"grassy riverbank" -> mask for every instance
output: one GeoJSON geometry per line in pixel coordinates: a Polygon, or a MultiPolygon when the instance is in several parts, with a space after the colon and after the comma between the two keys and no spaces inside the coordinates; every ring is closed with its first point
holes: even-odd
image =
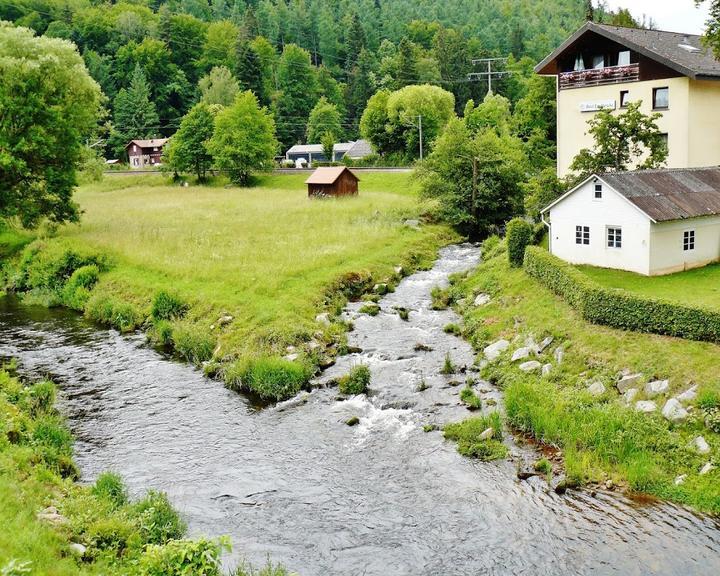
{"type": "Polygon", "coordinates": [[[720,348],[716,345],[666,337],[616,330],[587,323],[569,306],[520,269],[510,268],[505,253],[501,252],[465,278],[457,279],[450,293],[465,321],[464,333],[478,351],[502,337],[511,342],[509,350],[484,370],[484,376],[504,387],[508,420],[512,426],[562,450],[567,474],[571,481],[582,483],[605,482],[609,479],[630,489],[690,505],[720,515],[720,474],[717,468],[702,475],[700,471],[709,461],[720,465],[720,435],[715,414],[720,406],[720,379],[716,361],[720,348]],[[513,350],[523,346],[530,335],[538,342],[546,336],[554,337],[553,345],[537,360],[553,365],[548,375],[526,374],[509,357],[513,350]],[[690,405],[690,416],[683,422],[671,425],[659,412],[667,399],[690,388],[698,383],[698,396],[690,405]],[[651,414],[639,413],[632,408],[635,401],[648,399],[643,384],[656,379],[669,379],[670,390],[654,398],[659,410],[651,414]],[[637,385],[640,391],[629,408],[613,386],[622,370],[643,374],[637,385]],[[690,443],[700,434],[706,439],[712,451],[701,455],[690,443]],[[489,293],[492,302],[482,306],[473,306],[475,295],[489,293]],[[604,392],[595,396],[588,390],[588,384],[603,383],[604,392]],[[560,364],[553,358],[556,346],[562,346],[565,354],[560,364]]]}
{"type": "MultiPolygon", "coordinates": [[[[358,198],[308,200],[304,183],[305,174],[263,177],[256,186],[244,189],[213,186],[176,187],[160,176],[115,176],[80,188],[75,197],[83,210],[82,223],[61,228],[55,237],[27,248],[20,263],[8,275],[8,285],[30,293],[28,300],[40,302],[63,290],[70,268],[88,264],[99,267],[99,282],[90,281],[93,295],[54,299],[84,310],[89,317],[129,330],[145,324],[161,343],[172,343],[181,355],[198,363],[212,358],[227,364],[239,358],[243,366],[235,366],[231,374],[241,373],[249,360],[259,357],[279,357],[287,354],[287,346],[295,346],[309,364],[317,363],[326,346],[342,346],[342,325],[316,321],[316,315],[327,308],[332,318],[344,297],[370,290],[375,282],[395,282],[397,265],[408,269],[432,263],[438,247],[455,237],[446,227],[437,225],[405,226],[406,219],[418,219],[422,210],[410,173],[362,173],[358,198]],[[163,291],[176,299],[183,313],[150,322],[153,300],[163,291]],[[64,286],[54,286],[51,276],[60,271],[64,286]],[[310,349],[302,347],[313,338],[317,341],[310,349]]],[[[4,252],[22,246],[22,240],[5,235],[4,252]]]]}

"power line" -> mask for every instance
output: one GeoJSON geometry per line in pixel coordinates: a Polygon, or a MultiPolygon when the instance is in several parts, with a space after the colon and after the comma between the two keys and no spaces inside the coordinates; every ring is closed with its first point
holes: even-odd
{"type": "Polygon", "coordinates": [[[469,81],[479,81],[486,80],[488,83],[488,94],[492,94],[492,79],[499,79],[510,75],[514,72],[507,70],[493,70],[494,66],[506,66],[508,58],[504,57],[497,58],[493,58],[473,59],[471,62],[473,66],[482,65],[487,67],[486,71],[470,73],[466,76],[469,81]]]}

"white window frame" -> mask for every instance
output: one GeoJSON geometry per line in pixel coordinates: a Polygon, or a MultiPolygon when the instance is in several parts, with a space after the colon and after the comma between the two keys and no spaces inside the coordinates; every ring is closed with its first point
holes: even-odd
{"type": "Polygon", "coordinates": [[[603,199],[603,193],[604,191],[602,183],[598,182],[594,182],[593,189],[593,199],[594,201],[598,201],[603,199]],[[599,192],[599,197],[598,195],[599,192]]]}
{"type": "Polygon", "coordinates": [[[683,252],[691,252],[695,251],[697,240],[696,229],[684,229],[683,232],[683,237],[682,241],[683,245],[683,252]]]}
{"type": "Polygon", "coordinates": [[[576,225],[575,245],[586,246],[590,245],[590,227],[582,225],[576,225]]]}
{"type": "Polygon", "coordinates": [[[610,225],[606,227],[606,248],[613,249],[622,249],[623,236],[622,231],[622,227],[617,225],[610,225]],[[612,241],[611,238],[611,230],[612,232],[612,241]]]}

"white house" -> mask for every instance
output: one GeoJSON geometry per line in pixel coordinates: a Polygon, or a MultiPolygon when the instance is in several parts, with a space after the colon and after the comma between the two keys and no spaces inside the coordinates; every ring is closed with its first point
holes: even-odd
{"type": "Polygon", "coordinates": [[[542,211],[543,221],[549,226],[550,252],[571,263],[626,270],[646,275],[661,275],[701,266],[720,260],[720,167],[653,170],[611,173],[592,176],[562,196],[542,211]]]}

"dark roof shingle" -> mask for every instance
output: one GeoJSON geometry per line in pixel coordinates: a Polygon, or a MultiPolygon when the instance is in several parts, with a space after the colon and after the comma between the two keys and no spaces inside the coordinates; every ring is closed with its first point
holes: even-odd
{"type": "Polygon", "coordinates": [[[599,174],[601,179],[636,206],[656,222],[693,218],[720,214],[720,167],[705,168],[652,170],[599,174]]]}
{"type": "Polygon", "coordinates": [[[539,64],[535,68],[535,72],[542,73],[559,56],[587,32],[594,32],[638,52],[667,66],[686,76],[693,78],[707,78],[720,77],[720,62],[714,56],[712,51],[703,46],[700,36],[673,32],[620,27],[588,22],[539,64]]]}

